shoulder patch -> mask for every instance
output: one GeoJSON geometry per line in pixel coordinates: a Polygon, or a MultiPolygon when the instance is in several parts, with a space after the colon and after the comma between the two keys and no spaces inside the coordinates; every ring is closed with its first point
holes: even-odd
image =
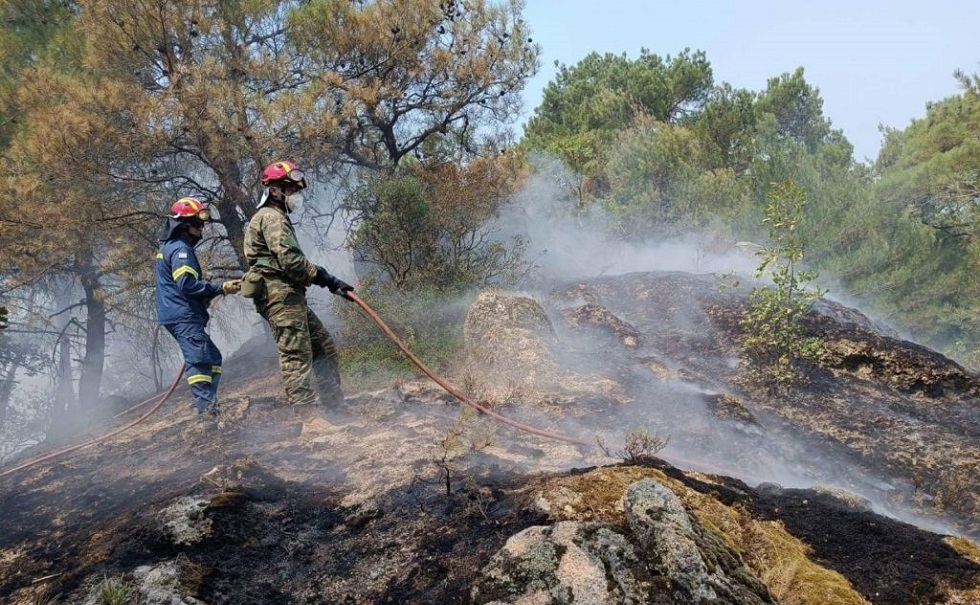
{"type": "Polygon", "coordinates": [[[189,254],[185,251],[179,251],[177,255],[178,259],[187,259],[189,254]]]}

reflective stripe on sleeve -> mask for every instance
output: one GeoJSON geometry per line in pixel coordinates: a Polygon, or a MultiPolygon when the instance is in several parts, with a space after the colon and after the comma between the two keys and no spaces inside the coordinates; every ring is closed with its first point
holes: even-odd
{"type": "Polygon", "coordinates": [[[192,275],[196,279],[200,279],[199,275],[196,270],[191,267],[186,265],[180,267],[173,271],[172,276],[173,280],[176,281],[183,275],[186,273],[192,275]]]}

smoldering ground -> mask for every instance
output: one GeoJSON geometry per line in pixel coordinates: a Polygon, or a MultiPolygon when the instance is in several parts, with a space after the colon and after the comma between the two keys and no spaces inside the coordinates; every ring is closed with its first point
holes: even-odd
{"type": "MultiPolygon", "coordinates": [[[[619,377],[627,389],[623,400],[600,405],[595,416],[568,413],[558,421],[563,431],[577,438],[621,445],[625,434],[640,427],[670,439],[661,456],[682,466],[740,478],[752,485],[770,481],[787,487],[821,486],[844,489],[860,496],[880,513],[948,533],[959,531],[937,518],[914,514],[895,493],[911,494],[917,490],[905,476],[878,476],[849,451],[772,413],[757,409],[745,418],[728,410],[719,415],[717,401],[734,401],[744,409],[722,377],[739,364],[737,348],[704,350],[714,360],[709,372],[685,377],[686,361],[697,351],[671,351],[670,339],[715,338],[699,299],[685,299],[682,292],[671,293],[657,315],[644,308],[644,300],[628,300],[636,291],[628,286],[632,272],[680,272],[698,275],[704,290],[720,289],[737,279],[751,284],[758,259],[751,246],[724,244],[728,240],[711,233],[692,234],[669,241],[625,242],[608,237],[604,217],[570,212],[566,184],[575,177],[545,157],[528,185],[516,196],[515,203],[499,215],[495,226],[503,238],[521,236],[528,242],[527,253],[536,265],[526,293],[540,301],[558,329],[561,343],[554,349],[563,367],[585,375],[619,377]],[[617,347],[591,333],[579,335],[562,327],[561,312],[593,301],[570,295],[554,296],[557,290],[588,292],[607,278],[618,283],[619,298],[606,296],[600,301],[616,316],[648,335],[658,331],[667,336],[649,338],[634,348],[617,347]]],[[[857,312],[848,311],[891,336],[897,332],[857,312]]],[[[832,283],[834,276],[824,276],[825,283],[832,283]]],[[[642,293],[655,299],[658,294],[642,293]]]]}
{"type": "MultiPolygon", "coordinates": [[[[547,522],[525,504],[534,495],[508,496],[528,474],[553,473],[615,462],[601,452],[526,435],[461,410],[455,401],[426,380],[408,381],[373,392],[352,393],[343,406],[320,421],[300,418],[282,404],[274,351],[261,344],[228,357],[228,424],[214,435],[196,433],[183,394],[168,410],[127,437],[49,467],[3,490],[3,549],[19,545],[10,565],[3,567],[5,596],[55,572],[62,591],[83,590],[85,578],[183,555],[201,577],[197,594],[209,602],[261,603],[299,597],[311,603],[378,602],[390,598],[403,602],[466,602],[472,577],[506,538],[529,524],[547,522]],[[209,514],[217,536],[194,546],[174,546],[160,530],[159,512],[184,493],[210,500],[209,514]]],[[[515,397],[500,401],[497,410],[537,426],[588,439],[605,433],[613,446],[622,443],[622,433],[644,424],[672,437],[664,457],[691,456],[678,465],[717,474],[717,467],[775,473],[780,467],[766,464],[791,449],[766,450],[766,444],[725,443],[724,423],[707,414],[714,391],[681,370],[690,353],[669,341],[687,341],[661,310],[671,300],[638,298],[622,308],[610,304],[610,311],[635,323],[642,338],[636,348],[625,347],[614,334],[565,328],[559,319],[560,303],[548,304],[563,372],[611,377],[623,387],[615,397],[574,389],[545,398],[522,397],[521,385],[515,385],[515,397]],[[676,365],[665,380],[649,376],[653,363],[676,365]],[[666,328],[660,335],[648,329],[654,325],[666,328]]],[[[876,521],[811,493],[760,487],[767,516],[794,506],[801,535],[820,535],[827,553],[826,530],[817,520],[831,510],[836,523],[880,525],[903,540],[891,561],[928,548],[944,559],[943,578],[975,573],[960,560],[952,560],[935,537],[916,534],[901,524],[876,521]]],[[[903,603],[934,576],[904,568],[901,582],[882,574],[863,574],[852,579],[874,595],[873,603],[903,603]]],[[[590,280],[598,296],[615,286],[629,292],[639,282],[657,283],[651,273],[590,280]]],[[[795,460],[789,480],[830,474],[819,460],[795,460]]],[[[730,431],[750,436],[780,426],[756,415],[755,422],[730,431]]],[[[695,317],[693,302],[676,324],[688,330],[708,331],[695,317]]],[[[715,479],[713,492],[729,484],[739,499],[753,492],[733,481],[715,479]]],[[[802,452],[805,439],[787,427],[785,440],[802,452]]],[[[880,563],[884,555],[876,550],[867,555],[880,563]]],[[[718,366],[727,367],[730,358],[718,358],[718,366]]],[[[849,561],[846,551],[831,561],[849,561]]],[[[818,442],[810,452],[823,453],[818,442]]]]}

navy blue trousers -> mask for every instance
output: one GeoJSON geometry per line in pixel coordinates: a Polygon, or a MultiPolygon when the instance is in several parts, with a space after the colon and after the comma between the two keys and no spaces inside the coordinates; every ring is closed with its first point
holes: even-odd
{"type": "Polygon", "coordinates": [[[185,362],[185,376],[190,388],[197,411],[202,414],[208,407],[217,402],[217,391],[222,368],[222,355],[207,333],[204,324],[194,323],[178,323],[165,326],[177,341],[185,362]]]}

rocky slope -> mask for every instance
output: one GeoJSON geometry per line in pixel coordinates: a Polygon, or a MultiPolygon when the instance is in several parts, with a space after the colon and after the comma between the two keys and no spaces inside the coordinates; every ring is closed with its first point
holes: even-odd
{"type": "Polygon", "coordinates": [[[268,348],[240,352],[225,363],[226,420],[215,434],[198,430],[182,393],[139,427],[98,447],[0,479],[0,603],[100,603],[99,590],[115,582],[130,589],[130,603],[270,604],[275,603],[649,603],[980,604],[980,476],[980,409],[976,404],[979,378],[934,352],[896,338],[853,310],[826,302],[809,318],[808,329],[826,342],[823,358],[806,368],[809,382],[776,394],[758,393],[739,382],[737,318],[745,303],[739,292],[720,293],[712,276],[645,272],[563,285],[534,295],[482,294],[465,320],[468,358],[457,364],[451,380],[498,412],[570,437],[571,444],[523,434],[462,409],[453,399],[425,380],[349,396],[344,407],[321,417],[299,417],[281,405],[274,358],[268,348]]]}

